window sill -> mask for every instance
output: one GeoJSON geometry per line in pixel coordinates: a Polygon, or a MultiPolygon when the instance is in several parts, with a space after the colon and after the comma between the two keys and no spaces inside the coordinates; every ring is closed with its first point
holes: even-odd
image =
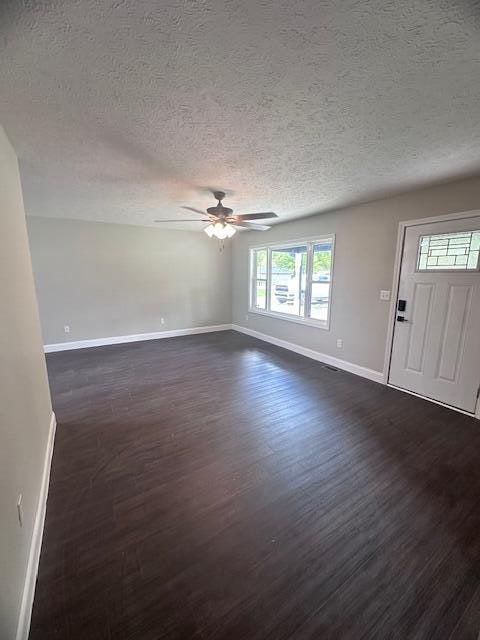
{"type": "Polygon", "coordinates": [[[253,314],[265,316],[300,324],[309,326],[328,331],[329,329],[329,322],[322,322],[322,321],[309,318],[303,318],[289,315],[278,312],[266,311],[254,308],[250,308],[248,311],[249,314],[253,314]]]}

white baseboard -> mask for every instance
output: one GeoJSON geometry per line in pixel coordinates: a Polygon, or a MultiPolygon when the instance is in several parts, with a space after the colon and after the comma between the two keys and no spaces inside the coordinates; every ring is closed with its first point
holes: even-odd
{"type": "Polygon", "coordinates": [[[53,453],[56,425],[56,420],[55,415],[52,411],[46,451],[40,489],[31,542],[21,606],[19,620],[17,628],[16,640],[27,640],[29,632],[34,598],[43,534],[50,475],[51,462],[53,453]]]}
{"type": "Polygon", "coordinates": [[[383,384],[383,372],[370,369],[320,352],[280,339],[274,337],[239,325],[233,324],[232,329],[267,342],[321,362],[383,384]]]}
{"type": "Polygon", "coordinates": [[[86,340],[57,343],[44,345],[44,352],[48,353],[60,351],[78,349],[117,344],[158,339],[197,334],[228,330],[232,328],[232,324],[223,324],[221,325],[214,325],[175,330],[168,330],[156,332],[98,338],[86,340]]]}
{"type": "Polygon", "coordinates": [[[383,373],[295,344],[236,324],[222,324],[184,329],[101,338],[44,345],[45,353],[68,350],[141,341],[159,339],[227,330],[234,330],[295,352],[299,354],[377,382],[384,383],[383,373]]]}

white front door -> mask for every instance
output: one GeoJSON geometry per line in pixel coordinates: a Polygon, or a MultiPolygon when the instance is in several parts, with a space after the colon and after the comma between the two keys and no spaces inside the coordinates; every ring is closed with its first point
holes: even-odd
{"type": "Polygon", "coordinates": [[[480,241],[480,217],[469,218],[411,226],[406,229],[400,277],[389,380],[391,384],[464,410],[474,414],[480,382],[480,280],[479,263],[480,241]]]}

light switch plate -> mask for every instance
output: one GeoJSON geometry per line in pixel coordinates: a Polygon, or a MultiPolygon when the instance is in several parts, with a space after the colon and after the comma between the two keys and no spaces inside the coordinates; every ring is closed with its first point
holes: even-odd
{"type": "Polygon", "coordinates": [[[380,293],[380,300],[389,301],[390,299],[390,293],[392,293],[388,290],[381,290],[380,293]]]}

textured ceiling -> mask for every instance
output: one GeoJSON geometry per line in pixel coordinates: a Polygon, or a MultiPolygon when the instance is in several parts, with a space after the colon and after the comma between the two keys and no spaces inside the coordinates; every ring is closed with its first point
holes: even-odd
{"type": "Polygon", "coordinates": [[[0,7],[0,118],[20,158],[27,213],[36,215],[146,224],[159,217],[193,217],[179,207],[183,204],[203,208],[212,204],[204,187],[220,187],[233,193],[226,203],[238,212],[273,210],[286,219],[409,188],[480,171],[480,11],[478,2],[443,0],[295,0],[228,0],[213,2],[205,0],[92,0],[36,1],[2,0],[0,7]]]}

